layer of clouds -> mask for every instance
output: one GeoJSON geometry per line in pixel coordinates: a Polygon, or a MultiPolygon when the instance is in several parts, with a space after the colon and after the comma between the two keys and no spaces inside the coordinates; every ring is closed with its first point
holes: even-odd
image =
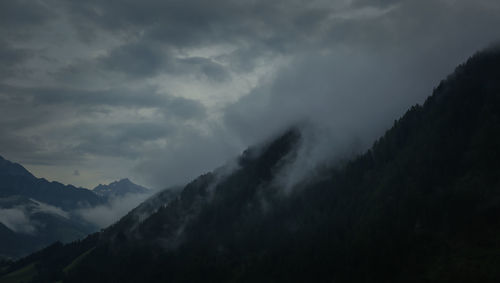
{"type": "Polygon", "coordinates": [[[59,216],[63,218],[69,219],[69,213],[65,211],[58,207],[43,203],[33,199],[29,199],[36,204],[33,208],[32,213],[43,213],[55,215],[59,216]]]}
{"type": "Polygon", "coordinates": [[[131,210],[148,198],[152,194],[148,194],[129,194],[112,198],[105,204],[90,208],[86,209],[80,209],[75,212],[87,221],[101,228],[105,228],[114,223],[124,216],[131,210]]]}
{"type": "Polygon", "coordinates": [[[156,188],[185,182],[199,174],[217,167],[249,146],[295,123],[305,121],[311,125],[308,143],[317,147],[304,146],[304,159],[292,175],[306,171],[319,161],[337,158],[347,152],[363,149],[411,105],[423,101],[437,83],[474,52],[500,39],[495,27],[500,26],[500,2],[493,0],[466,1],[456,0],[419,1],[414,0],[262,1],[197,0],[179,1],[76,1],[41,0],[37,1],[5,1],[0,4],[0,145],[2,156],[24,164],[37,175],[90,188],[126,176],[156,188]]]}
{"type": "Polygon", "coordinates": [[[69,219],[69,213],[57,207],[46,204],[30,198],[30,200],[18,205],[7,205],[6,207],[0,208],[0,223],[1,223],[14,232],[19,233],[33,235],[37,233],[38,229],[42,228],[43,224],[31,218],[34,214],[39,213],[49,214],[64,218],[69,219]]]}
{"type": "Polygon", "coordinates": [[[7,209],[0,209],[0,223],[4,224],[8,228],[13,231],[18,233],[29,234],[33,234],[36,232],[36,228],[34,224],[30,220],[28,216],[23,208],[9,208],[7,209]]]}

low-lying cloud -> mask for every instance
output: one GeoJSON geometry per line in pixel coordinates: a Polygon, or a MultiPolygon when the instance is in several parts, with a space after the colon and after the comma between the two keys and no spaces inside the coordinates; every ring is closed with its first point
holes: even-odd
{"type": "Polygon", "coordinates": [[[8,228],[13,231],[18,233],[29,234],[34,234],[37,230],[35,225],[31,221],[28,214],[26,212],[22,207],[13,207],[15,208],[0,209],[0,223],[4,224],[8,228]]]}
{"type": "Polygon", "coordinates": [[[33,218],[34,215],[39,213],[48,214],[66,219],[70,219],[70,213],[61,209],[61,208],[44,203],[34,199],[30,199],[21,204],[10,206],[10,205],[0,209],[0,223],[4,224],[9,229],[17,233],[32,235],[36,235],[40,229],[43,229],[43,224],[33,218]]]}
{"type": "Polygon", "coordinates": [[[63,218],[69,219],[70,218],[69,213],[65,211],[58,207],[43,203],[33,199],[29,199],[36,204],[32,209],[32,213],[45,213],[59,216],[63,218]]]}
{"type": "Polygon", "coordinates": [[[101,228],[105,228],[114,223],[127,214],[131,210],[137,206],[153,194],[149,193],[147,194],[127,194],[123,196],[119,196],[110,198],[106,204],[100,205],[90,208],[77,210],[76,213],[82,217],[85,220],[101,228]]]}

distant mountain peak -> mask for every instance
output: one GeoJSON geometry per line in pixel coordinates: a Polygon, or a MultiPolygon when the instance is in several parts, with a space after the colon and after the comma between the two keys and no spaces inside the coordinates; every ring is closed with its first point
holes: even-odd
{"type": "Polygon", "coordinates": [[[0,175],[7,176],[23,176],[30,177],[34,178],[34,176],[20,164],[13,162],[10,161],[0,156],[0,175]]]}
{"type": "Polygon", "coordinates": [[[112,183],[121,184],[134,184],[130,179],[126,178],[123,178],[119,180],[112,183]]]}
{"type": "Polygon", "coordinates": [[[95,193],[101,196],[107,197],[116,196],[122,196],[126,194],[140,194],[149,192],[149,189],[134,183],[128,178],[124,178],[117,181],[115,181],[107,185],[103,184],[100,184],[93,189],[95,193]]]}

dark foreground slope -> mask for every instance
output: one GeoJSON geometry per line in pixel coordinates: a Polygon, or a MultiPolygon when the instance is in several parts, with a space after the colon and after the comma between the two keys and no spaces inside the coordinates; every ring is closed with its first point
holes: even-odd
{"type": "Polygon", "coordinates": [[[368,151],[342,166],[322,170],[321,177],[304,183],[288,194],[284,194],[275,179],[284,165],[292,160],[301,136],[297,130],[291,130],[260,149],[248,150],[238,161],[240,167],[229,173],[210,173],[200,177],[186,186],[178,197],[168,199],[152,214],[137,222],[126,219],[100,233],[66,246],[56,245],[4,268],[4,275],[31,266],[36,272],[35,281],[102,282],[290,282],[498,282],[500,278],[500,131],[500,51],[489,50],[475,55],[438,86],[422,106],[414,106],[368,151]]]}

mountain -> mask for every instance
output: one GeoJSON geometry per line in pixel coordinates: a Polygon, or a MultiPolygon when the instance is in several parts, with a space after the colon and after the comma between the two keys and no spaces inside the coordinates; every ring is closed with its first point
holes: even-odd
{"type": "Polygon", "coordinates": [[[105,198],[112,197],[123,196],[127,194],[139,194],[148,193],[149,189],[146,188],[133,183],[127,178],[117,181],[113,182],[108,185],[104,185],[100,184],[93,189],[93,192],[100,196],[107,197],[105,198]]]}
{"type": "Polygon", "coordinates": [[[89,190],[55,182],[50,182],[42,178],[37,178],[19,164],[12,162],[0,157],[0,257],[15,258],[26,255],[44,247],[56,241],[69,242],[83,237],[98,230],[96,226],[83,220],[78,214],[73,212],[77,209],[89,208],[105,203],[105,200],[89,190]]]}
{"type": "Polygon", "coordinates": [[[7,197],[17,195],[35,199],[42,202],[64,209],[73,209],[79,207],[93,206],[102,203],[102,199],[88,189],[81,188],[77,188],[71,185],[66,185],[56,182],[50,182],[42,178],[37,178],[30,173],[23,167],[19,164],[11,162],[1,157],[0,158],[0,197],[7,197]]]}
{"type": "Polygon", "coordinates": [[[305,133],[298,128],[292,128],[266,143],[249,149],[238,158],[236,164],[201,176],[182,188],[181,192],[150,203],[155,203],[143,218],[132,212],[114,225],[83,240],[64,245],[57,244],[13,263],[2,263],[0,282],[28,273],[35,282],[164,282],[490,282],[499,282],[500,275],[500,164],[500,49],[489,49],[474,55],[438,86],[424,104],[413,106],[367,151],[347,162],[330,166],[321,166],[316,173],[285,192],[279,180],[287,166],[294,162],[305,133]]]}
{"type": "MultiPolygon", "coordinates": [[[[21,165],[0,157],[0,258],[18,258],[43,248],[57,241],[67,243],[84,237],[99,230],[99,225],[87,216],[95,209],[101,213],[103,206],[107,211],[114,212],[113,202],[119,202],[123,197],[149,193],[149,190],[133,183],[129,180],[125,179],[106,185],[100,185],[93,191],[83,188],[77,188],[71,185],[66,185],[56,182],[50,182],[42,178],[36,178],[21,165]]],[[[128,202],[132,202],[129,197],[128,202]]]]}

